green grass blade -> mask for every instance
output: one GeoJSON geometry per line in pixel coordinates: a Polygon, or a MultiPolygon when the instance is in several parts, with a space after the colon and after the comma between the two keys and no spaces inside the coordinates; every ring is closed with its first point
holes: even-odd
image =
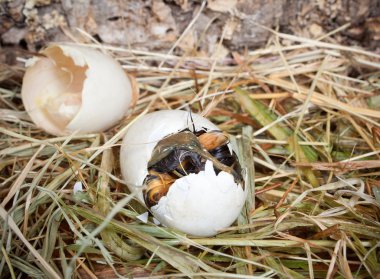
{"type": "MultiPolygon", "coordinates": [[[[269,125],[268,132],[277,140],[284,140],[290,143],[287,148],[291,153],[295,153],[296,160],[305,160],[302,162],[315,162],[318,158],[318,154],[309,146],[301,146],[298,144],[299,138],[295,136],[292,130],[285,126],[281,125],[277,123],[273,125],[273,122],[277,120],[277,115],[272,112],[261,102],[250,98],[248,92],[245,91],[239,88],[235,88],[237,98],[240,103],[259,124],[264,127],[269,125]]],[[[309,168],[302,168],[301,171],[307,178],[311,184],[315,187],[319,186],[319,183],[313,171],[309,168]]]]}

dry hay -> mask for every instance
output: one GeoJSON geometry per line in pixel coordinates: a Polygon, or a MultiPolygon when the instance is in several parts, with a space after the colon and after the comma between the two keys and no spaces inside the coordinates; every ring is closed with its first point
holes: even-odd
{"type": "Polygon", "coordinates": [[[375,277],[379,275],[380,211],[380,142],[380,106],[379,97],[380,55],[352,47],[292,36],[272,31],[273,35],[266,48],[234,54],[231,58],[180,56],[140,51],[95,44],[87,45],[110,53],[138,80],[141,94],[130,115],[117,126],[103,134],[77,135],[55,138],[36,128],[24,111],[20,98],[20,79],[24,69],[7,67],[1,69],[0,148],[0,215],[1,245],[0,272],[3,278],[19,278],[20,274],[41,278],[112,278],[122,276],[160,278],[164,275],[173,277],[238,278],[362,278],[375,277]],[[121,138],[133,120],[150,111],[180,108],[202,113],[231,135],[231,141],[239,150],[239,156],[249,176],[250,195],[245,208],[236,224],[212,238],[193,238],[176,231],[155,225],[151,219],[146,225],[136,217],[145,211],[127,192],[120,175],[118,156],[121,138]],[[81,182],[85,191],[73,194],[73,185],[81,182]]]}

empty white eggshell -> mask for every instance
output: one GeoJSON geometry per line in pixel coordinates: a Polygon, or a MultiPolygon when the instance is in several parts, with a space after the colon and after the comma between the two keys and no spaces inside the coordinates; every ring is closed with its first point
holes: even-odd
{"type": "MultiPolygon", "coordinates": [[[[211,161],[207,161],[204,171],[177,179],[169,189],[167,195],[161,198],[156,206],[149,208],[154,216],[165,226],[172,227],[194,236],[214,236],[218,231],[231,225],[239,215],[246,199],[246,193],[241,185],[236,184],[232,175],[223,171],[216,175],[211,161]]],[[[151,158],[152,152],[158,142],[165,137],[187,128],[192,130],[194,125],[196,130],[220,130],[213,123],[199,115],[192,113],[192,121],[188,112],[177,110],[169,110],[150,113],[137,120],[129,129],[123,139],[120,156],[121,169],[123,177],[131,192],[141,189],[148,172],[148,163],[151,158]]],[[[142,191],[138,191],[137,197],[145,206],[142,191]]]]}
{"type": "Polygon", "coordinates": [[[24,76],[21,94],[24,106],[33,121],[37,126],[54,135],[66,135],[75,132],[83,133],[100,132],[105,130],[116,124],[127,112],[132,99],[137,93],[136,87],[133,80],[128,76],[117,62],[109,56],[99,51],[86,47],[67,45],[53,45],[41,51],[41,56],[35,57],[27,62],[28,67],[24,76]]]}

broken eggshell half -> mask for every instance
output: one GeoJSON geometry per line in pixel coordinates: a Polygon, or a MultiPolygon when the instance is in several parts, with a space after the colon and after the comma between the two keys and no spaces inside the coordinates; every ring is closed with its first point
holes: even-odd
{"type": "MultiPolygon", "coordinates": [[[[151,156],[160,157],[160,152],[165,153],[167,148],[170,144],[165,147],[161,143],[167,139],[173,140],[173,146],[178,144],[174,142],[179,133],[189,133],[190,138],[195,137],[193,132],[200,133],[220,131],[216,125],[199,115],[179,110],[156,111],[141,117],[131,125],[123,139],[120,157],[122,175],[131,192],[136,194],[139,201],[149,208],[155,217],[165,226],[175,228],[181,231],[194,236],[212,236],[233,223],[240,213],[246,198],[243,179],[238,179],[226,167],[226,171],[219,170],[214,166],[221,164],[214,158],[201,158],[189,148],[177,156],[192,156],[195,161],[200,158],[203,163],[200,170],[196,172],[187,172],[185,166],[182,175],[172,180],[174,171],[169,174],[164,172],[157,167],[152,172],[151,163],[156,159],[151,156]],[[168,181],[170,185],[164,195],[160,196],[158,201],[154,204],[150,204],[146,189],[150,184],[146,185],[149,177],[155,177],[158,187],[162,187],[165,179],[169,177],[168,181]]],[[[237,159],[229,143],[226,155],[237,159]]],[[[170,165],[174,162],[163,156],[164,164],[170,165]]],[[[176,148],[173,148],[171,154],[175,154],[176,148]]],[[[177,168],[181,172],[181,162],[177,168]]],[[[236,161],[238,166],[237,170],[240,170],[240,164],[236,161]]]]}
{"type": "Polygon", "coordinates": [[[42,51],[40,56],[33,57],[26,62],[27,69],[23,79],[22,92],[22,99],[26,110],[35,124],[49,133],[55,135],[67,135],[74,132],[87,133],[104,131],[117,123],[127,112],[133,98],[138,94],[137,87],[133,79],[127,75],[119,64],[109,56],[92,48],[72,45],[57,44],[48,47],[42,51]]]}

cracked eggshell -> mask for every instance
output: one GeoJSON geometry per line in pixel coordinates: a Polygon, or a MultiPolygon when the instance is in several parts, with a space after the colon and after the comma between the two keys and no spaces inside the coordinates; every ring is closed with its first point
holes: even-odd
{"type": "MultiPolygon", "coordinates": [[[[168,194],[160,199],[159,203],[151,208],[152,213],[160,222],[166,226],[178,229],[186,233],[196,236],[214,236],[218,231],[231,225],[239,215],[246,199],[246,193],[241,186],[236,184],[232,175],[222,171],[216,176],[211,161],[207,161],[204,171],[177,179],[175,183],[169,189],[168,194]]],[[[193,129],[189,112],[176,110],[154,112],[143,116],[130,126],[123,140],[120,155],[121,170],[123,177],[132,193],[143,186],[144,179],[148,173],[147,167],[155,145],[163,138],[186,128],[193,129]]],[[[217,126],[205,118],[196,114],[192,114],[195,129],[219,130],[217,126]]],[[[138,191],[137,196],[141,203],[144,204],[142,191],[138,191]]]]}
{"type": "Polygon", "coordinates": [[[190,174],[177,180],[169,189],[168,194],[160,199],[158,204],[151,208],[152,213],[164,224],[169,227],[175,227],[186,233],[196,236],[213,236],[220,230],[230,226],[236,219],[240,213],[244,204],[247,195],[240,185],[236,184],[232,175],[223,171],[216,175],[211,161],[206,161],[205,170],[195,174],[190,174]]]}
{"type": "MultiPolygon", "coordinates": [[[[121,169],[123,177],[131,191],[135,190],[135,187],[142,187],[145,178],[148,173],[147,167],[154,148],[160,140],[169,135],[187,128],[191,129],[193,128],[189,112],[178,110],[162,110],[145,115],[138,119],[128,130],[123,139],[121,150],[120,159],[121,169]]],[[[192,113],[195,129],[200,130],[204,128],[211,130],[219,130],[219,128],[207,119],[197,114],[192,113]]],[[[137,197],[144,203],[141,191],[137,197]]]]}
{"type": "Polygon", "coordinates": [[[137,93],[137,88],[133,79],[129,78],[120,65],[109,56],[99,51],[86,47],[66,45],[52,45],[41,52],[42,55],[31,59],[23,79],[22,92],[22,99],[26,110],[35,124],[49,133],[56,135],[66,135],[76,131],[82,133],[101,132],[116,124],[127,112],[132,99],[137,93]]]}

